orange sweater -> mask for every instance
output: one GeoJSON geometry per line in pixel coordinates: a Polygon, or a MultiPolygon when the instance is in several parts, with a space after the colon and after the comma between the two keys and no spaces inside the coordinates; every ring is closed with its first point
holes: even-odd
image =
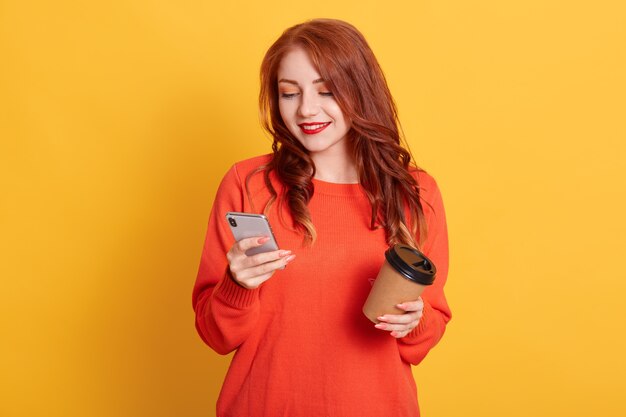
{"type": "MultiPolygon", "coordinates": [[[[325,416],[346,417],[419,416],[416,388],[410,364],[418,364],[440,339],[451,316],[443,291],[448,269],[448,243],[444,211],[441,196],[434,179],[422,171],[416,174],[420,184],[429,233],[423,251],[435,264],[438,270],[435,283],[423,292],[424,313],[418,326],[404,338],[397,339],[378,329],[363,315],[361,309],[384,258],[386,247],[383,229],[369,230],[371,207],[359,184],[337,184],[314,180],[315,193],[308,206],[319,237],[313,247],[303,247],[301,235],[283,226],[278,216],[278,204],[273,204],[268,216],[281,249],[291,249],[297,256],[284,270],[280,270],[257,289],[249,290],[237,285],[228,275],[225,255],[234,241],[224,216],[227,211],[261,212],[270,196],[259,173],[249,182],[254,208],[248,200],[244,185],[247,173],[269,159],[263,156],[241,162],[233,166],[222,180],[211,213],[193,298],[197,330],[204,341],[218,353],[223,354],[236,350],[217,403],[217,415],[221,417],[280,416],[298,417],[325,416]]],[[[280,192],[280,185],[274,180],[275,188],[280,192]]]]}

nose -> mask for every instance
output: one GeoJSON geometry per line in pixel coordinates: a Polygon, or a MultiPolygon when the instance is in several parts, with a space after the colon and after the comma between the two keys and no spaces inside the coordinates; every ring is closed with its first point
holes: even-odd
{"type": "Polygon", "coordinates": [[[304,92],[301,96],[301,100],[299,104],[298,111],[299,115],[304,118],[315,116],[319,113],[320,107],[317,94],[310,92],[304,92]]]}

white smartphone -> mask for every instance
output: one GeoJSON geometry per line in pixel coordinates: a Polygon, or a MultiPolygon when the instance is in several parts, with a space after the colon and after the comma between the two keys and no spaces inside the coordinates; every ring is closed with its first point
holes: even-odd
{"type": "Polygon", "coordinates": [[[268,220],[263,214],[257,214],[234,212],[227,212],[226,217],[231,231],[236,241],[252,237],[265,236],[271,239],[259,247],[252,248],[246,251],[246,255],[250,256],[260,253],[278,250],[279,248],[268,220]]]}

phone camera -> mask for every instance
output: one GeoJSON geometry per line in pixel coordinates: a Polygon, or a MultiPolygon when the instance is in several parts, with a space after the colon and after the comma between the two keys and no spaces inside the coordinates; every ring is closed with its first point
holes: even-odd
{"type": "Polygon", "coordinates": [[[230,226],[237,227],[237,223],[235,219],[234,218],[230,218],[228,219],[230,224],[232,225],[230,226]]]}

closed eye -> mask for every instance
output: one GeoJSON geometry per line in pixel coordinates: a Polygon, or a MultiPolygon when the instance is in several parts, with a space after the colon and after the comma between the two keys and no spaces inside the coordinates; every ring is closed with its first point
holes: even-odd
{"type": "Polygon", "coordinates": [[[293,98],[299,94],[297,93],[281,93],[281,97],[284,98],[289,99],[293,98]]]}
{"type": "Polygon", "coordinates": [[[332,97],[333,95],[333,93],[331,92],[320,92],[319,94],[322,96],[332,97]]]}

